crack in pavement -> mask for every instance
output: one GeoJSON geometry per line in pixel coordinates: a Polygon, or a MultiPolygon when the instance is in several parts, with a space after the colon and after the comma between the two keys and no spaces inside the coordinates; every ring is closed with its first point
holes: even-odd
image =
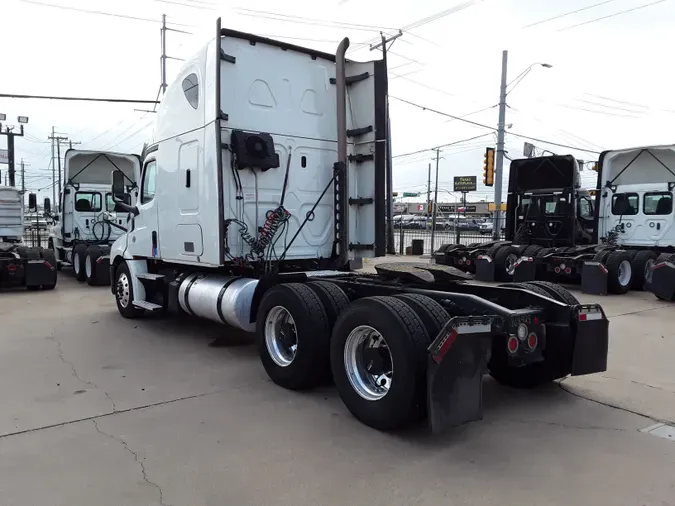
{"type": "Polygon", "coordinates": [[[627,379],[614,377],[600,374],[601,377],[613,380],[619,381],[623,381],[642,386],[649,387],[649,388],[661,391],[668,393],[675,394],[673,391],[660,387],[641,382],[634,380],[627,379]]]}
{"type": "Polygon", "coordinates": [[[53,334],[48,337],[52,340],[56,342],[57,352],[59,356],[63,363],[67,365],[71,368],[72,374],[77,380],[84,384],[92,387],[92,388],[101,392],[105,395],[112,405],[113,413],[117,411],[117,408],[115,402],[112,398],[107,391],[99,387],[93,382],[86,380],[79,376],[73,363],[65,358],[61,341],[53,334]]]}
{"type": "Polygon", "coordinates": [[[101,430],[96,419],[92,419],[92,422],[97,432],[123,445],[126,451],[133,455],[135,462],[139,465],[142,477],[144,481],[155,488],[159,494],[159,502],[160,506],[169,506],[164,501],[164,496],[162,488],[155,482],[150,480],[147,475],[147,472],[143,461],[139,458],[138,453],[131,449],[126,441],[120,438],[114,436],[101,430]]]}
{"type": "Polygon", "coordinates": [[[667,419],[663,419],[655,418],[654,416],[643,413],[603,401],[597,400],[572,391],[565,387],[562,383],[569,378],[564,378],[556,382],[560,389],[570,395],[582,399],[604,406],[628,413],[645,418],[654,422],[660,423],[671,424],[675,422],[667,419]]]}
{"type": "Polygon", "coordinates": [[[626,429],[613,427],[593,426],[571,425],[558,422],[554,422],[538,420],[530,420],[508,419],[499,420],[497,423],[506,422],[528,424],[537,424],[560,427],[569,429],[578,430],[601,430],[625,432],[631,432],[626,429]]]}
{"type": "Polygon", "coordinates": [[[659,306],[642,309],[619,314],[615,315],[607,315],[609,319],[610,318],[615,318],[623,316],[639,314],[644,312],[656,310],[665,308],[670,307],[667,305],[661,305],[663,306],[659,306]]]}

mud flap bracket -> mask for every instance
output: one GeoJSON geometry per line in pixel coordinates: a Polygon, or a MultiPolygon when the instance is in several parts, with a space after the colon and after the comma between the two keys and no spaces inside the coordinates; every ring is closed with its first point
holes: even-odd
{"type": "Polygon", "coordinates": [[[429,348],[427,376],[427,405],[429,426],[433,433],[438,433],[449,427],[456,426],[482,418],[482,377],[486,371],[492,344],[492,334],[498,317],[456,317],[449,320],[429,348]]]}
{"type": "Polygon", "coordinates": [[[536,279],[536,263],[532,257],[520,257],[516,262],[514,270],[513,281],[516,282],[521,282],[532,281],[536,279]]]}
{"type": "Polygon", "coordinates": [[[581,285],[581,289],[582,293],[597,295],[607,295],[608,291],[608,270],[602,263],[595,261],[585,261],[582,268],[581,285]]]}

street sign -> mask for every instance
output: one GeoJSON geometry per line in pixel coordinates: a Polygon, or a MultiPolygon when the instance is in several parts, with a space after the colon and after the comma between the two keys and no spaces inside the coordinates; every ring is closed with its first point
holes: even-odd
{"type": "Polygon", "coordinates": [[[419,197],[420,195],[420,193],[419,192],[415,193],[411,192],[403,192],[402,196],[405,197],[419,197]]]}
{"type": "Polygon", "coordinates": [[[465,192],[476,191],[477,187],[477,180],[476,176],[454,176],[454,192],[465,192]]]}
{"type": "Polygon", "coordinates": [[[9,162],[8,150],[4,149],[0,149],[0,164],[8,164],[9,162]]]}
{"type": "Polygon", "coordinates": [[[477,209],[475,205],[460,206],[454,205],[450,205],[438,204],[438,211],[442,213],[476,213],[477,209]]]}

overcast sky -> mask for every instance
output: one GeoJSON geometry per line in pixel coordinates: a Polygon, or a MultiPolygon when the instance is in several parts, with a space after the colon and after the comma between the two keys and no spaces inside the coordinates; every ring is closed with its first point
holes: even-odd
{"type": "MultiPolygon", "coordinates": [[[[353,45],[348,57],[365,60],[375,57],[367,45],[378,37],[380,28],[391,34],[402,27],[404,35],[392,45],[389,60],[395,191],[426,191],[427,169],[433,151],[407,156],[396,156],[487,134],[481,138],[442,149],[439,174],[440,187],[451,191],[453,175],[476,175],[481,182],[484,147],[496,145],[489,130],[406,104],[401,99],[490,126],[496,126],[502,49],[509,50],[509,82],[534,63],[550,63],[554,68],[536,67],[509,93],[507,119],[512,132],[593,151],[674,142],[670,129],[675,117],[671,50],[674,40],[675,0],[568,0],[559,3],[548,0],[421,0],[395,3],[381,0],[268,1],[247,2],[208,0],[0,0],[3,46],[0,52],[0,93],[155,99],[160,82],[160,18],[165,12],[172,27],[192,34],[168,33],[168,54],[185,58],[213,34],[216,18],[221,15],[224,26],[333,52],[341,38],[348,35],[353,45]]],[[[25,137],[16,139],[16,161],[26,161],[26,186],[31,190],[43,189],[41,196],[51,196],[50,135],[52,126],[84,148],[139,153],[154,115],[133,110],[144,106],[0,98],[0,110],[11,121],[18,115],[30,115],[25,137]]],[[[596,154],[532,141],[539,148],[588,160],[598,159],[596,154]]],[[[522,157],[523,138],[507,135],[507,149],[510,157],[522,157]]],[[[470,199],[490,199],[491,190],[480,186],[470,199]]],[[[180,67],[179,61],[169,61],[169,82],[180,67]]],[[[442,190],[438,200],[453,201],[455,197],[442,190]]],[[[592,174],[585,172],[584,180],[594,183],[592,174]]],[[[7,165],[0,165],[4,180],[7,165]]]]}

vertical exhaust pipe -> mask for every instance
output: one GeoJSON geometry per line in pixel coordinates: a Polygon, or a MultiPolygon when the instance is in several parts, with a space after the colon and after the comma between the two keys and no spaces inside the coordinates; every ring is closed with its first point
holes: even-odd
{"type": "Polygon", "coordinates": [[[336,177],[334,182],[335,194],[335,238],[338,248],[338,268],[344,267],[347,263],[349,242],[348,217],[348,210],[349,206],[348,197],[349,192],[347,164],[347,129],[346,106],[346,52],[350,44],[349,38],[344,38],[339,45],[336,54],[336,95],[337,117],[337,144],[338,160],[334,167],[336,177]]]}

